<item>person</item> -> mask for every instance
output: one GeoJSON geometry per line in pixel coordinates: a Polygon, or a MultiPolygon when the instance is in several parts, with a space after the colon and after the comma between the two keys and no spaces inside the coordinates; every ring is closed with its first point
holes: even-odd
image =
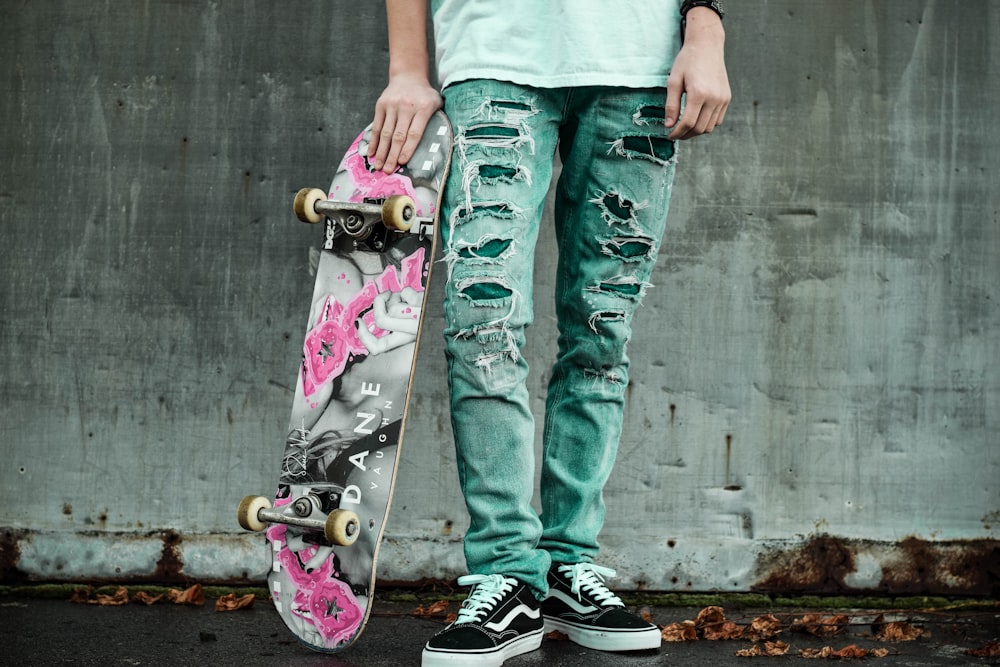
{"type": "Polygon", "coordinates": [[[369,155],[374,167],[390,172],[408,161],[428,119],[442,104],[455,129],[453,159],[441,210],[441,234],[448,277],[445,287],[445,349],[459,480],[471,521],[463,543],[469,573],[458,584],[472,587],[454,622],[426,642],[422,664],[501,665],[507,658],[539,648],[545,630],[558,630],[580,645],[615,652],[659,647],[659,628],[630,613],[605,582],[616,573],[595,563],[605,511],[602,495],[620,440],[629,362],[626,352],[634,314],[646,290],[664,231],[676,160],[675,143],[711,132],[723,122],[731,95],[724,59],[722,8],[717,0],[431,0],[440,94],[431,81],[426,24],[427,0],[387,0],[389,79],[376,104],[369,155]],[[532,317],[534,248],[540,233],[554,234],[558,251],[555,292],[559,347],[547,391],[540,476],[541,514],[532,509],[535,468],[534,423],[526,387],[527,365],[521,353],[532,317]],[[541,229],[542,212],[558,152],[562,165],[555,192],[554,229],[541,229]]]}

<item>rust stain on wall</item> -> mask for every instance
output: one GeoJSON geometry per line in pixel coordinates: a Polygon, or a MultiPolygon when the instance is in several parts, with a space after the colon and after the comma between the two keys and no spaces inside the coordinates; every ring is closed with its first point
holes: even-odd
{"type": "Polygon", "coordinates": [[[804,544],[798,545],[787,550],[775,550],[767,552],[758,559],[758,571],[764,574],[754,586],[752,590],[770,593],[809,593],[830,594],[847,592],[845,577],[856,569],[853,552],[842,539],[826,536],[818,536],[804,544]]]}
{"type": "Polygon", "coordinates": [[[1000,594],[1000,542],[994,541],[956,542],[934,543],[911,537],[899,543],[900,558],[884,566],[880,589],[887,592],[898,593],[944,595],[960,594],[994,596],[1000,594]]]}
{"type": "Polygon", "coordinates": [[[175,531],[171,530],[162,533],[163,548],[161,553],[161,557],[152,576],[156,581],[171,582],[184,580],[183,571],[183,561],[180,548],[182,537],[175,531]]]}
{"type": "Polygon", "coordinates": [[[753,591],[781,594],[848,594],[871,593],[895,595],[950,595],[997,596],[1000,592],[1000,542],[993,540],[933,542],[911,537],[892,545],[824,536],[818,536],[803,544],[768,550],[758,558],[756,582],[751,585],[753,591]],[[857,571],[857,562],[861,556],[877,560],[881,573],[877,584],[867,587],[852,586],[848,582],[849,575],[857,571]]]}
{"type": "Polygon", "coordinates": [[[27,576],[19,569],[21,555],[19,542],[26,535],[27,531],[8,529],[0,532],[0,581],[6,584],[13,583],[19,583],[27,580],[27,576]]]}

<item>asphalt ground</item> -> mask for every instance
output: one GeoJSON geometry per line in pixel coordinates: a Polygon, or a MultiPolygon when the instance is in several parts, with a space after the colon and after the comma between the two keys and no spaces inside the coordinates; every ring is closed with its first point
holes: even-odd
{"type": "MultiPolygon", "coordinates": [[[[286,629],[267,599],[256,599],[251,606],[232,611],[217,611],[210,593],[201,607],[162,600],[149,606],[133,600],[122,606],[106,606],[35,595],[31,589],[0,589],[0,640],[4,665],[237,665],[244,667],[271,665],[376,666],[419,665],[423,643],[446,623],[446,614],[456,612],[459,602],[453,601],[430,618],[417,615],[416,610],[430,607],[434,600],[405,594],[383,594],[362,637],[346,651],[333,655],[316,654],[299,644],[286,629]]],[[[541,650],[507,661],[509,667],[697,665],[815,664],[804,657],[802,651],[856,647],[868,652],[867,657],[851,659],[847,662],[892,666],[971,665],[1000,665],[1000,654],[977,658],[966,651],[983,649],[1000,642],[1000,605],[994,601],[975,601],[920,609],[919,601],[907,600],[905,609],[859,609],[840,606],[797,608],[785,605],[747,607],[722,597],[718,601],[726,618],[740,632],[758,619],[773,615],[781,629],[775,640],[788,645],[785,657],[740,657],[737,652],[765,644],[744,639],[706,640],[699,629],[690,641],[664,643],[658,651],[612,654],[586,649],[559,638],[545,639],[541,650]],[[881,613],[883,623],[894,623],[921,636],[906,642],[875,638],[873,624],[881,613]],[[808,613],[821,618],[820,629],[838,624],[830,621],[839,616],[840,634],[823,637],[793,627],[794,621],[805,619],[808,613]],[[877,649],[884,649],[885,657],[875,657],[877,649]]],[[[694,621],[704,607],[649,605],[639,599],[637,609],[649,615],[660,626],[694,621]]]]}

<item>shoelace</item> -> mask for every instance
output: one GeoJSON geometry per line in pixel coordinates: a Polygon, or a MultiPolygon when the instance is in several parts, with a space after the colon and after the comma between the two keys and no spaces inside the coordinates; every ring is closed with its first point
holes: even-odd
{"type": "Polygon", "coordinates": [[[590,563],[580,563],[576,564],[560,566],[560,571],[568,575],[571,581],[571,592],[576,595],[578,600],[582,601],[582,596],[585,592],[602,607],[615,606],[625,606],[622,601],[603,584],[605,578],[615,576],[615,570],[590,563]]]}
{"type": "Polygon", "coordinates": [[[511,583],[503,575],[467,575],[459,578],[457,583],[461,586],[470,586],[474,587],[460,609],[455,623],[458,624],[478,621],[493,609],[498,601],[504,594],[514,589],[511,583]]]}

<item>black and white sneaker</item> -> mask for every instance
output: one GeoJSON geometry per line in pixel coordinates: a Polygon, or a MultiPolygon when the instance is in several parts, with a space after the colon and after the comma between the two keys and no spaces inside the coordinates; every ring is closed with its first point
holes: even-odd
{"type": "Polygon", "coordinates": [[[528,586],[513,578],[500,575],[469,575],[458,579],[459,585],[474,587],[460,609],[456,620],[427,643],[422,654],[422,667],[466,665],[480,667],[500,667],[507,658],[536,650],[541,644],[544,635],[540,604],[528,586]]]}
{"type": "Polygon", "coordinates": [[[660,647],[661,635],[659,628],[630,613],[621,599],[604,585],[605,578],[614,576],[616,571],[589,563],[569,564],[556,564],[550,568],[547,578],[550,590],[542,605],[546,632],[556,630],[566,635],[575,643],[590,648],[608,651],[629,651],[654,649],[660,647]]]}

